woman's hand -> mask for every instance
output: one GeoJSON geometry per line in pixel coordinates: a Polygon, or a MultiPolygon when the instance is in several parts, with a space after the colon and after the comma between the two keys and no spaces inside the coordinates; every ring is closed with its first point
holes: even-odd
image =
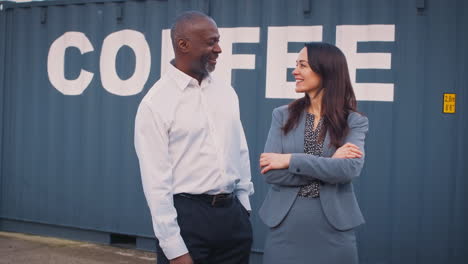
{"type": "Polygon", "coordinates": [[[285,169],[289,167],[289,163],[291,158],[291,154],[266,153],[262,153],[260,156],[260,167],[262,168],[261,173],[263,174],[272,169],[285,169]]]}
{"type": "Polygon", "coordinates": [[[364,155],[363,154],[357,146],[351,143],[347,143],[337,149],[332,158],[340,158],[347,159],[360,158],[364,155]]]}

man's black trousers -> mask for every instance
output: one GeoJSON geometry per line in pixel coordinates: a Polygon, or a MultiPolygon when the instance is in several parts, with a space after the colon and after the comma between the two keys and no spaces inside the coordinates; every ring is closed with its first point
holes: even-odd
{"type": "MultiPolygon", "coordinates": [[[[174,195],[174,205],[178,214],[177,219],[181,231],[181,235],[195,264],[248,264],[252,240],[252,230],[248,213],[236,197],[232,198],[231,202],[219,207],[215,207],[206,201],[186,196],[174,195]]],[[[165,256],[161,248],[157,244],[157,264],[168,264],[169,262],[165,256]]]]}

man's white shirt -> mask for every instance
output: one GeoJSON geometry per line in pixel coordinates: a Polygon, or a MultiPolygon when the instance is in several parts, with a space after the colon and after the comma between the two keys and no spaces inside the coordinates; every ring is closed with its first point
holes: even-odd
{"type": "Polygon", "coordinates": [[[203,194],[234,193],[247,210],[251,210],[249,197],[254,192],[251,178],[248,148],[240,119],[238,97],[234,90],[229,84],[217,81],[210,76],[206,77],[199,86],[198,81],[171,65],[163,76],[149,91],[140,103],[135,122],[135,148],[138,156],[144,192],[151,212],[154,231],[167,258],[171,259],[189,252],[180,234],[180,229],[177,223],[177,214],[173,202],[173,195],[180,193],[203,194]]]}

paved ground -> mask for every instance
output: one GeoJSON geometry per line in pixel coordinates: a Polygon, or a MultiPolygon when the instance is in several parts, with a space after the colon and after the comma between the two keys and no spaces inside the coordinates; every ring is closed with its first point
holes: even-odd
{"type": "Polygon", "coordinates": [[[156,263],[156,257],[154,253],[136,250],[112,247],[83,242],[36,236],[14,233],[0,232],[0,264],[82,264],[97,264],[108,263],[117,264],[126,263],[143,264],[156,263]]]}

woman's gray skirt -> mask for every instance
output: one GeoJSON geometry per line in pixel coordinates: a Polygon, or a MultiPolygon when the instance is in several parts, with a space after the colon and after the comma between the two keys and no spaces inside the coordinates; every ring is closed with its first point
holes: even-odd
{"type": "Polygon", "coordinates": [[[309,198],[298,196],[288,214],[279,226],[268,229],[263,260],[263,264],[358,264],[358,257],[354,230],[340,231],[331,226],[325,216],[322,209],[320,198],[309,198]]]}

